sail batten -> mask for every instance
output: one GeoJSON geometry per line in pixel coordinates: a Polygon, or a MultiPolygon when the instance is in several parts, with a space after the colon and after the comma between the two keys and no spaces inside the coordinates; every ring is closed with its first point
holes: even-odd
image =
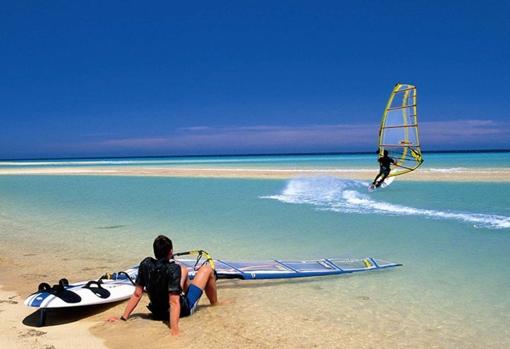
{"type": "Polygon", "coordinates": [[[382,127],[385,129],[392,128],[399,128],[403,127],[401,128],[410,127],[416,127],[419,125],[415,124],[411,124],[413,125],[402,125],[390,126],[386,126],[382,127]]]}
{"type": "Polygon", "coordinates": [[[389,153],[389,156],[396,160],[396,165],[392,170],[389,176],[398,176],[412,171],[416,169],[421,165],[423,161],[418,132],[417,107],[416,86],[409,84],[405,84],[397,83],[394,88],[384,111],[379,132],[379,153],[381,157],[386,149],[389,153]]]}
{"type": "Polygon", "coordinates": [[[408,105],[410,106],[406,106],[394,107],[387,110],[389,111],[396,110],[406,108],[412,107],[416,107],[418,105],[408,105]]]}

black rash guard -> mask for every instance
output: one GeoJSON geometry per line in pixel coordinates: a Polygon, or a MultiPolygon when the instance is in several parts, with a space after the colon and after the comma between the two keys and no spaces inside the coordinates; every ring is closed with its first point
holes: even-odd
{"type": "Polygon", "coordinates": [[[379,164],[380,162],[381,171],[384,172],[389,172],[390,170],[390,164],[395,163],[394,159],[391,159],[393,158],[387,156],[383,156],[378,159],[379,164]]]}
{"type": "MultiPolygon", "coordinates": [[[[166,259],[156,260],[151,257],[146,257],[140,264],[138,273],[135,284],[144,287],[148,293],[150,301],[149,307],[155,318],[168,318],[169,306],[169,293],[178,295],[182,295],[182,289],[180,284],[181,274],[181,267],[172,260],[170,261],[166,259]]],[[[186,309],[182,309],[181,303],[181,312],[186,309]]]]}

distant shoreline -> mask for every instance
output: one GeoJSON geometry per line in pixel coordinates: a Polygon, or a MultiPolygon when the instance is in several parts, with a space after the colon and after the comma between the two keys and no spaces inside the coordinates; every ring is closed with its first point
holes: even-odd
{"type": "MultiPolygon", "coordinates": [[[[376,169],[361,168],[357,169],[310,169],[244,168],[193,168],[134,166],[96,166],[92,167],[61,167],[45,168],[41,167],[0,169],[0,175],[80,175],[103,176],[126,176],[149,177],[179,177],[202,178],[230,178],[263,179],[288,179],[298,177],[323,176],[329,176],[359,180],[372,180],[377,173],[376,169]]],[[[454,181],[465,182],[510,182],[510,167],[497,168],[433,169],[421,169],[407,175],[399,177],[399,180],[410,181],[443,181],[450,182],[454,181]]]]}
{"type": "MultiPolygon", "coordinates": [[[[144,159],[167,158],[175,158],[179,159],[186,158],[212,158],[255,157],[262,157],[307,156],[341,155],[366,155],[375,154],[375,151],[353,151],[351,152],[341,152],[293,153],[264,153],[242,154],[211,154],[173,155],[144,155],[138,156],[134,155],[124,156],[101,156],[95,157],[91,156],[81,157],[47,157],[7,158],[0,158],[0,162],[7,161],[28,161],[69,160],[93,160],[116,159],[144,159]]],[[[506,153],[510,152],[510,149],[469,149],[467,150],[436,150],[424,151],[425,154],[459,154],[463,153],[467,154],[480,153],[506,153]]]]}

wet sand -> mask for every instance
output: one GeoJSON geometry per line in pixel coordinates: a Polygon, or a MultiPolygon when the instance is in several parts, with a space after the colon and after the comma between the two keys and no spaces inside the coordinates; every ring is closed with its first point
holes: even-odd
{"type": "MultiPolygon", "coordinates": [[[[0,293],[0,348],[59,348],[63,347],[82,348],[138,348],[146,346],[153,348],[165,348],[172,346],[183,348],[207,347],[212,348],[306,348],[315,347],[334,348],[345,331],[340,331],[330,324],[326,315],[315,320],[320,326],[313,325],[313,315],[303,314],[297,320],[293,315],[284,313],[278,308],[268,308],[263,305],[270,300],[283,308],[288,307],[288,294],[281,282],[257,282],[248,284],[237,281],[222,280],[219,284],[220,305],[210,306],[205,298],[201,300],[199,311],[191,317],[182,319],[180,323],[181,334],[178,338],[170,336],[167,323],[151,320],[147,309],[148,297],[144,297],[127,322],[108,323],[104,320],[113,315],[118,316],[123,312],[126,301],[107,306],[80,308],[47,312],[46,327],[37,327],[39,314],[35,309],[24,306],[22,301],[43,281],[54,282],[63,276],[72,275],[93,279],[105,271],[105,260],[80,258],[62,261],[62,254],[31,247],[16,257],[19,250],[4,246],[0,250],[3,256],[0,262],[0,276],[3,284],[0,293]],[[300,331],[296,331],[296,320],[299,325],[300,331]]],[[[313,281],[294,284],[294,293],[304,287],[315,287],[313,281]]],[[[346,337],[343,342],[353,345],[358,340],[346,337]]],[[[354,325],[346,325],[346,330],[354,325]]]]}
{"type": "MultiPolygon", "coordinates": [[[[343,178],[362,180],[372,180],[377,173],[377,169],[273,169],[251,168],[204,168],[138,167],[113,167],[84,167],[32,168],[0,169],[0,175],[86,175],[121,176],[147,176],[170,177],[235,178],[282,179],[311,176],[331,176],[343,178]]],[[[400,176],[398,180],[413,181],[457,181],[510,182],[510,168],[466,168],[449,170],[435,169],[420,169],[404,176],[400,176]]]]}
{"type": "MultiPolygon", "coordinates": [[[[38,312],[23,305],[23,300],[43,281],[53,283],[65,275],[72,281],[95,279],[107,270],[105,264],[114,265],[108,257],[87,259],[82,256],[69,256],[62,251],[34,246],[24,248],[1,245],[0,278],[3,286],[0,290],[0,348],[7,348],[138,348],[142,347],[159,348],[177,347],[182,348],[283,348],[450,348],[471,347],[500,348],[500,338],[479,337],[478,332],[456,327],[460,322],[459,315],[438,309],[430,309],[425,303],[402,304],[398,297],[385,298],[378,295],[377,289],[367,289],[364,281],[358,276],[343,276],[339,278],[300,280],[242,282],[222,279],[219,283],[219,298],[224,304],[212,307],[205,298],[201,300],[198,312],[180,322],[181,336],[170,337],[167,323],[151,320],[147,308],[148,296],[144,297],[127,322],[107,323],[106,319],[111,316],[119,316],[125,307],[126,301],[107,306],[65,310],[48,313],[47,326],[37,327],[38,312]],[[322,302],[323,297],[333,297],[336,301],[332,305],[322,302]],[[452,325],[443,319],[456,319],[452,325]]],[[[398,269],[378,273],[399,273],[398,269]]],[[[123,263],[131,266],[133,261],[126,259],[123,263]]]]}

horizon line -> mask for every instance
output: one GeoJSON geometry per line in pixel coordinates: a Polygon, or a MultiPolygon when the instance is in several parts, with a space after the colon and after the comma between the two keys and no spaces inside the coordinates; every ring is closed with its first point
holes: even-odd
{"type": "MultiPolygon", "coordinates": [[[[156,158],[199,158],[222,157],[250,157],[273,156],[295,156],[318,155],[366,155],[376,153],[372,151],[352,151],[348,152],[308,152],[286,153],[260,153],[238,154],[211,154],[173,155],[148,155],[136,156],[132,155],[122,156],[101,156],[95,157],[91,156],[79,157],[52,157],[30,158],[0,158],[0,161],[25,161],[58,160],[80,160],[103,159],[126,159],[141,158],[145,159],[156,158]]],[[[496,149],[466,149],[436,150],[424,151],[423,153],[486,153],[495,153],[510,152],[510,149],[502,148],[496,149]]]]}

